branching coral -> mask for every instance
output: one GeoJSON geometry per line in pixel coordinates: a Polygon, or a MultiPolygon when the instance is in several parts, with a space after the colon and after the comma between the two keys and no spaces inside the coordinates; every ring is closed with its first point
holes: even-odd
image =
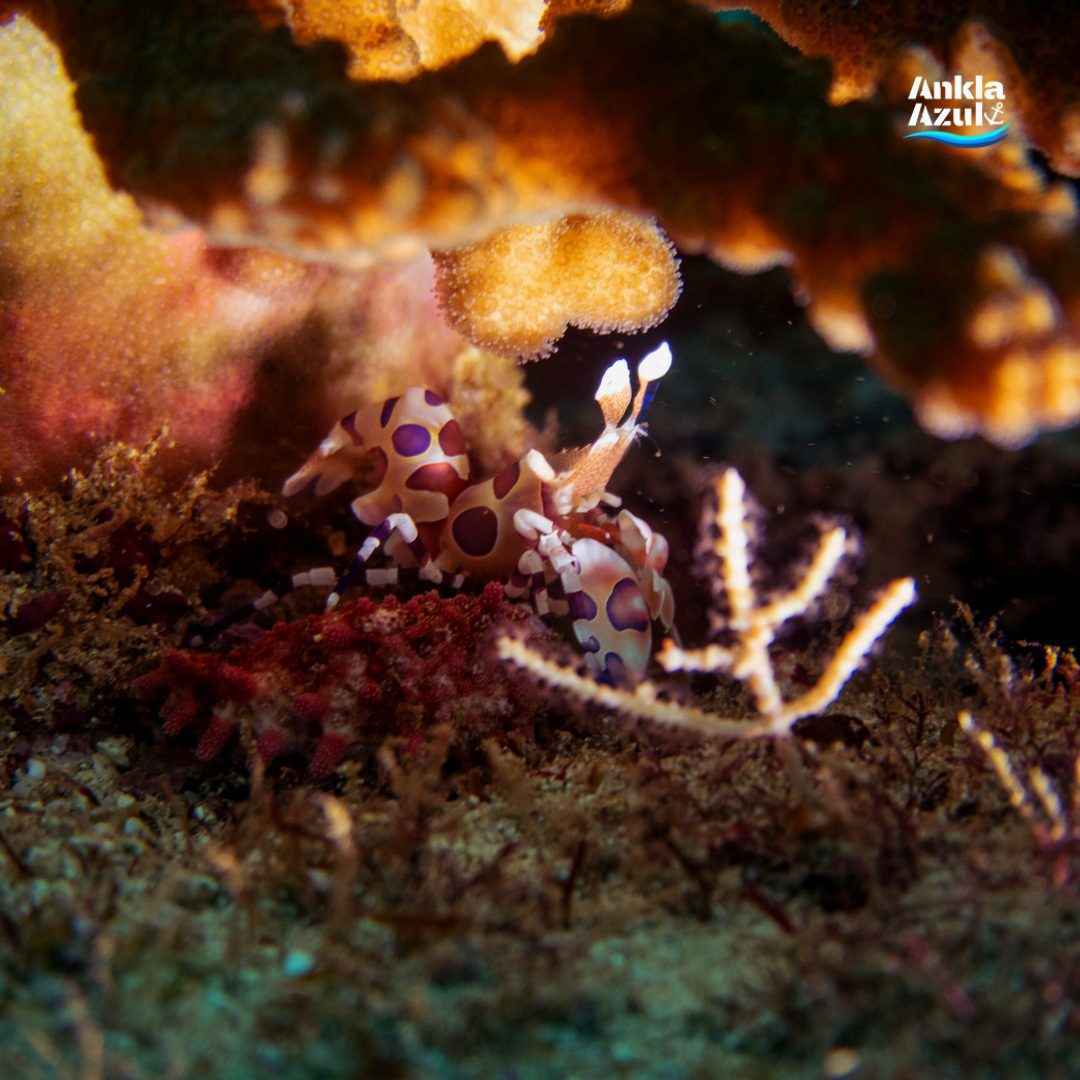
{"type": "MultiPolygon", "coordinates": [[[[544,729],[519,753],[491,741],[463,763],[446,725],[415,740],[395,736],[343,769],[331,795],[300,783],[239,784],[232,770],[180,764],[184,755],[128,737],[23,739],[0,748],[0,902],[7,1025],[0,1061],[12,1076],[86,1075],[88,1046],[106,1076],[284,1072],[300,1076],[423,1075],[435,1055],[463,1075],[497,1075],[510,1058],[537,1075],[573,1075],[586,1061],[599,1076],[629,1071],[705,1076],[752,1071],[807,1077],[848,1067],[857,1053],[869,1075],[981,1074],[1015,1061],[1034,1075],[1063,1076],[1075,1055],[1080,966],[1075,897],[1044,874],[980,756],[958,734],[954,715],[971,684],[934,642],[918,663],[884,664],[875,677],[874,731],[836,714],[797,744],[670,740],[642,749],[609,731],[544,729]]],[[[1034,741],[1076,734],[1075,685],[1071,699],[1031,713],[1034,741]]],[[[980,718],[1006,736],[1010,720],[979,705],[980,718]]],[[[1068,790],[1055,761],[1043,761],[1060,792],[1068,790]]]]}
{"type": "Polygon", "coordinates": [[[836,526],[822,536],[813,557],[794,587],[761,601],[753,587],[749,537],[749,514],[743,481],[735,469],[727,469],[716,483],[714,555],[719,559],[718,598],[726,602],[727,614],[721,623],[732,644],[711,644],[700,650],[685,650],[668,640],[658,658],[667,670],[723,672],[749,686],[759,719],[753,722],[726,718],[693,706],[662,699],[656,686],[646,681],[629,691],[601,685],[545,657],[530,646],[506,636],[498,641],[500,655],[544,682],[568,691],[585,702],[594,702],[640,719],[718,737],[786,735],[797,720],[820,712],[832,702],[894,618],[914,600],[915,592],[911,578],[892,581],[869,609],[859,616],[812,687],[791,701],[783,700],[770,650],[778,628],[792,618],[805,617],[820,599],[848,547],[849,539],[844,529],[836,526]]]}
{"type": "Polygon", "coordinates": [[[1073,761],[1072,789],[1068,805],[1064,803],[1052,780],[1040,766],[1033,766],[1028,771],[1029,785],[1025,785],[1010,757],[998,744],[992,733],[980,727],[970,712],[966,710],[959,713],[958,722],[962,730],[981,750],[1013,807],[1021,816],[1042,851],[1058,855],[1056,870],[1062,884],[1069,873],[1065,853],[1080,844],[1080,753],[1073,761]]]}

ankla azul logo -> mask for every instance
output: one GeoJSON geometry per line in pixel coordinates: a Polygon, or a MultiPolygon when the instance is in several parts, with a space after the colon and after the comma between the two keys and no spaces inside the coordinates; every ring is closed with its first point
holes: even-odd
{"type": "Polygon", "coordinates": [[[925,138],[963,148],[978,148],[994,145],[1005,137],[1010,125],[1004,121],[1005,96],[1002,82],[995,80],[984,80],[981,74],[969,80],[955,74],[951,80],[929,81],[921,75],[915,77],[908,98],[915,102],[908,124],[913,130],[903,138],[925,138]],[[959,134],[951,128],[985,128],[972,134],[959,134]]]}

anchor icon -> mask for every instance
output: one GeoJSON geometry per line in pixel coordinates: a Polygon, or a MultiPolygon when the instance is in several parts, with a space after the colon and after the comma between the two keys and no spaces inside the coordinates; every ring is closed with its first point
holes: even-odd
{"type": "Polygon", "coordinates": [[[988,117],[988,123],[995,124],[999,123],[999,118],[1004,107],[1003,102],[997,102],[992,113],[988,117]]]}

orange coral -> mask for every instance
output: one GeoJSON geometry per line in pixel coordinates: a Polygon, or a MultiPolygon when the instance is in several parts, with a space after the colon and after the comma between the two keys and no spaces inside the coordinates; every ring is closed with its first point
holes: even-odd
{"type": "Polygon", "coordinates": [[[494,351],[527,356],[545,355],[570,324],[603,332],[641,329],[660,321],[677,298],[680,286],[676,260],[669,244],[650,224],[622,212],[596,215],[572,215],[543,224],[508,227],[481,242],[436,255],[438,296],[451,324],[468,338],[494,351]]]}
{"type": "Polygon", "coordinates": [[[569,12],[622,10],[630,0],[419,0],[375,0],[256,0],[255,9],[268,16],[283,16],[299,43],[329,38],[343,43],[349,52],[349,75],[362,80],[388,79],[405,80],[425,70],[435,70],[468,55],[486,41],[496,41],[513,62],[535,50],[556,18],[569,12]]]}
{"type": "MultiPolygon", "coordinates": [[[[449,316],[478,339],[523,352],[542,350],[562,320],[613,326],[610,297],[602,308],[575,294],[575,309],[520,324],[520,338],[484,317],[499,305],[484,291],[506,275],[515,237],[569,216],[619,211],[655,220],[680,248],[749,270],[787,262],[813,322],[833,346],[870,352],[937,431],[973,431],[1010,443],[1080,417],[1077,339],[1080,273],[1072,195],[1025,164],[1019,143],[984,159],[902,142],[899,111],[882,102],[829,105],[827,73],[788,54],[751,27],[729,26],[687,4],[640,2],[616,18],[559,17],[539,50],[513,65],[497,47],[482,48],[449,67],[400,83],[358,83],[347,78],[344,52],[326,42],[300,47],[281,30],[267,31],[250,12],[206,1],[125,9],[122,23],[87,19],[83,5],[63,0],[48,5],[48,17],[78,88],[79,105],[114,181],[150,204],[178,211],[224,242],[265,242],[285,251],[353,265],[437,249],[445,276],[440,287],[449,316]],[[1044,297],[1054,317],[1034,329],[1017,320],[1024,304],[1004,303],[1004,326],[991,343],[978,329],[1000,288],[982,284],[999,252],[1007,252],[1024,290],[1044,297]],[[1019,373],[1031,391],[1020,409],[1009,404],[1019,373]],[[483,246],[506,257],[474,273],[483,246]]],[[[566,297],[559,259],[536,292],[566,297]]],[[[637,326],[652,321],[662,306],[653,294],[636,313],[637,326]]],[[[637,257],[630,245],[612,258],[637,257]]]]}
{"type": "MultiPolygon", "coordinates": [[[[1080,346],[1073,328],[1080,322],[1077,304],[1069,314],[1062,311],[1053,293],[1017,250],[1003,245],[983,248],[965,268],[972,280],[961,283],[946,263],[928,269],[922,282],[910,282],[899,289],[916,289],[925,318],[944,317],[939,290],[967,288],[968,306],[961,332],[968,347],[947,366],[935,367],[918,355],[926,331],[906,320],[881,319],[875,329],[896,364],[896,381],[909,382],[914,371],[918,377],[915,405],[923,425],[943,435],[963,435],[978,427],[1005,444],[1021,442],[1031,433],[1032,416],[1048,427],[1065,426],[1080,416],[1080,346]]],[[[882,274],[870,284],[869,302],[886,314],[895,302],[895,278],[882,274]]]]}

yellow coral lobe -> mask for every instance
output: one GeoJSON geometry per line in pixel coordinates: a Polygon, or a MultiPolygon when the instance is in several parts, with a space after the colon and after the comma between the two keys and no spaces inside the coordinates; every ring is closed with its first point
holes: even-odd
{"type": "Polygon", "coordinates": [[[510,60],[516,61],[534,50],[544,38],[540,27],[547,5],[544,0],[427,0],[416,4],[400,4],[401,23],[418,44],[422,65],[427,69],[441,67],[471,52],[486,40],[497,41],[510,60]]]}
{"type": "Polygon", "coordinates": [[[435,70],[471,53],[486,41],[496,41],[513,62],[533,51],[543,39],[541,24],[549,5],[543,0],[420,0],[273,0],[266,6],[280,9],[298,42],[305,43],[322,38],[336,39],[349,50],[349,76],[361,80],[406,80],[425,70],[435,70]]]}
{"type": "Polygon", "coordinates": [[[486,42],[496,42],[510,61],[516,62],[538,49],[554,21],[566,15],[588,13],[608,15],[627,9],[631,0],[252,0],[261,15],[282,15],[300,44],[328,38],[342,43],[349,53],[348,75],[360,81],[394,80],[405,81],[424,71],[436,70],[469,55],[486,42]]]}
{"type": "Polygon", "coordinates": [[[398,18],[395,0],[362,0],[356,4],[337,0],[281,0],[264,6],[280,9],[298,42],[307,43],[324,37],[340,41],[350,53],[349,74],[356,79],[406,79],[417,73],[421,67],[416,43],[407,35],[398,18]]]}
{"type": "Polygon", "coordinates": [[[626,213],[613,212],[593,215],[572,215],[545,224],[508,227],[478,243],[437,255],[437,296],[450,322],[459,332],[482,347],[502,354],[529,357],[545,356],[569,324],[601,332],[642,330],[657,323],[670,310],[680,291],[678,262],[668,241],[654,224],[626,213]]]}
{"type": "Polygon", "coordinates": [[[1080,412],[1080,346],[1051,290],[1030,271],[1016,251],[1000,246],[988,249],[981,258],[976,276],[978,291],[967,326],[967,338],[979,351],[980,363],[961,362],[949,386],[940,381],[928,386],[914,398],[920,418],[927,427],[946,436],[980,430],[1003,445],[1018,445],[1030,437],[1033,417],[1040,426],[1055,427],[1075,421],[1080,412]]]}
{"type": "MultiPolygon", "coordinates": [[[[1041,86],[1058,99],[1075,83],[1068,43],[1080,5],[1052,27],[1002,11],[989,30],[974,19],[975,0],[950,7],[919,0],[892,19],[883,0],[803,6],[753,0],[762,17],[791,19],[791,38],[804,48],[849,54],[852,79],[868,70],[875,99],[831,107],[825,66],[805,63],[745,26],[730,26],[696,8],[738,6],[725,0],[635,3],[615,18],[562,16],[612,14],[622,0],[549,0],[539,24],[541,47],[514,63],[509,59],[534,33],[515,20],[526,7],[467,0],[345,0],[248,0],[247,5],[91,5],[71,0],[19,0],[47,20],[82,91],[78,104],[111,180],[143,201],[207,228],[212,243],[257,243],[350,270],[440,251],[440,299],[450,320],[477,346],[508,355],[540,356],[567,325],[630,330],[656,322],[678,291],[673,258],[646,219],[653,218],[679,248],[747,271],[786,263],[809,319],[833,347],[860,351],[911,398],[920,417],[938,433],[980,433],[1011,445],[1077,419],[1080,271],[1075,194],[1028,161],[1027,138],[1055,157],[1057,123],[1074,112],[1032,110],[1041,86]],[[975,68],[1003,76],[1017,119],[1009,140],[978,155],[903,140],[908,77],[935,68],[961,75],[975,68]],[[435,71],[422,70],[421,22],[454,39],[464,15],[483,21],[493,15],[484,40],[499,40],[435,71]],[[348,77],[345,56],[314,40],[356,32],[353,61],[374,64],[405,41],[417,54],[399,69],[421,77],[348,77]],[[989,281],[982,266],[1004,248],[1014,253],[1022,286],[989,281]],[[999,389],[1022,382],[1002,366],[1011,361],[1034,368],[1019,406],[999,399],[999,389]],[[292,19],[295,38],[257,26],[250,9],[292,19]]],[[[177,349],[185,354],[221,326],[209,317],[177,349]]],[[[465,46],[431,48],[431,64],[465,46]]]]}
{"type": "Polygon", "coordinates": [[[252,348],[298,313],[281,295],[309,295],[312,269],[278,254],[235,252],[226,258],[209,251],[201,235],[191,228],[164,236],[147,229],[133,199],[112,189],[73,103],[73,90],[54,45],[28,20],[16,15],[0,28],[0,85],[4,86],[0,123],[0,322],[6,329],[0,340],[0,481],[54,479],[109,440],[146,441],[168,421],[176,442],[202,464],[223,444],[232,415],[249,396],[252,348]]]}
{"type": "Polygon", "coordinates": [[[124,277],[125,262],[150,263],[151,273],[162,269],[156,240],[139,232],[140,216],[132,201],[109,190],[89,137],[80,128],[72,100],[72,89],[61,67],[56,48],[28,21],[17,17],[0,30],[0,79],[4,88],[0,146],[0,256],[4,270],[2,284],[4,300],[42,294],[61,271],[72,284],[104,275],[124,277]]]}

